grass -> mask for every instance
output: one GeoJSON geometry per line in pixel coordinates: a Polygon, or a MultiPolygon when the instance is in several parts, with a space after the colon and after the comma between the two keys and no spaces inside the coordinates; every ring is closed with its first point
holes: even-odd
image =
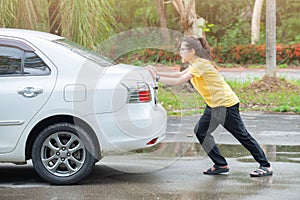
{"type": "MultiPolygon", "coordinates": [[[[240,100],[240,111],[250,111],[273,112],[280,113],[287,112],[291,113],[300,114],[300,89],[296,90],[292,90],[282,89],[277,91],[271,92],[258,92],[254,90],[249,90],[248,88],[252,82],[249,82],[228,81],[228,83],[236,93],[240,100]]],[[[166,87],[160,84],[159,93],[159,100],[163,105],[169,115],[191,115],[193,114],[202,113],[205,107],[205,104],[201,96],[196,92],[189,92],[180,88],[170,87],[166,87]]],[[[300,80],[295,80],[297,81],[292,81],[293,84],[300,87],[300,80]]]]}
{"type": "Polygon", "coordinates": [[[163,106],[167,111],[169,115],[189,115],[199,113],[199,110],[202,111],[204,110],[205,106],[204,102],[198,94],[199,93],[191,92],[179,92],[176,88],[168,87],[160,87],[159,91],[159,95],[158,97],[163,106]]]}
{"type": "Polygon", "coordinates": [[[241,101],[242,106],[243,110],[248,111],[258,111],[279,112],[292,112],[300,114],[299,110],[300,106],[300,96],[299,92],[293,91],[282,91],[272,92],[262,93],[258,93],[255,91],[248,91],[240,92],[239,88],[237,88],[236,91],[241,101]]]}

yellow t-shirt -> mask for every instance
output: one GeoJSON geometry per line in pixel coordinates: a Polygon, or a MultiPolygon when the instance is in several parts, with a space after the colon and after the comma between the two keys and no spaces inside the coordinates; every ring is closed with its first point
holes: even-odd
{"type": "Polygon", "coordinates": [[[236,94],[232,90],[228,84],[227,84],[222,76],[214,66],[211,61],[200,58],[193,63],[189,67],[189,73],[193,75],[191,81],[194,87],[200,94],[204,99],[208,106],[213,108],[222,106],[226,107],[230,107],[240,102],[236,94]]]}

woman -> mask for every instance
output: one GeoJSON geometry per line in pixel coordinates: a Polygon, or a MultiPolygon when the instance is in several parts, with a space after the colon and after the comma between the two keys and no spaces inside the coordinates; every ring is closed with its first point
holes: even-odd
{"type": "Polygon", "coordinates": [[[226,82],[215,67],[214,63],[211,56],[209,47],[203,38],[198,39],[194,37],[185,37],[181,43],[179,51],[182,59],[182,63],[188,63],[190,64],[188,68],[180,72],[174,73],[165,73],[159,72],[152,66],[147,66],[147,68],[155,79],[166,84],[175,85],[184,83],[190,81],[195,89],[197,90],[204,99],[207,104],[204,113],[195,127],[194,131],[200,143],[205,151],[214,163],[212,167],[204,171],[203,173],[209,175],[214,175],[230,171],[227,162],[220,152],[211,134],[217,127],[220,124],[228,131],[251,153],[254,158],[260,165],[258,169],[250,173],[250,176],[254,177],[269,176],[273,174],[272,168],[265,155],[262,149],[255,139],[250,135],[244,125],[239,112],[239,99],[226,82]]]}

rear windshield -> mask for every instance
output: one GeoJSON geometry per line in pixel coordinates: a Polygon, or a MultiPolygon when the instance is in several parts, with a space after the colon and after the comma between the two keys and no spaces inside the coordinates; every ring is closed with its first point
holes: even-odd
{"type": "Polygon", "coordinates": [[[108,67],[114,65],[115,63],[111,60],[101,55],[96,52],[86,48],[78,44],[68,40],[64,39],[60,40],[53,41],[63,46],[80,55],[95,62],[104,67],[108,67]]]}

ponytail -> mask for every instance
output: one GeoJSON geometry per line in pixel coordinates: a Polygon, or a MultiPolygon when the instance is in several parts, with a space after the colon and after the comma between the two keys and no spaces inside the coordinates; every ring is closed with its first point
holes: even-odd
{"type": "Polygon", "coordinates": [[[204,39],[206,38],[200,37],[202,38],[198,38],[198,39],[200,42],[205,51],[212,57],[213,57],[211,54],[211,49],[206,40],[204,39]]]}

